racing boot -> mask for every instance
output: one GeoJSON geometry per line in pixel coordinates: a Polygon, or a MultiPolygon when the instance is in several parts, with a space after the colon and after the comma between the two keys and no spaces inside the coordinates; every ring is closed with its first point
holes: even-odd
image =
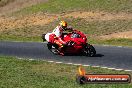
{"type": "Polygon", "coordinates": [[[61,55],[64,56],[65,54],[66,45],[63,45],[63,44],[57,49],[59,50],[61,55]]]}

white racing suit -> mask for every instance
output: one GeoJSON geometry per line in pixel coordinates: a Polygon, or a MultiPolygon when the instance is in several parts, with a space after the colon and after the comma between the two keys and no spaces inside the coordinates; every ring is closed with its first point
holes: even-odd
{"type": "Polygon", "coordinates": [[[63,46],[61,45],[66,44],[66,42],[62,40],[62,36],[63,30],[61,26],[57,26],[53,31],[52,33],[47,33],[45,36],[46,41],[53,43],[55,43],[59,45],[59,46],[63,46]],[[55,40],[55,38],[56,38],[56,39],[55,40]]]}

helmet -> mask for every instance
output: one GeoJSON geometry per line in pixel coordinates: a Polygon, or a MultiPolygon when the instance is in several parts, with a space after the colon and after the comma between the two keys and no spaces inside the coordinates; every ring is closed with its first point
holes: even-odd
{"type": "Polygon", "coordinates": [[[67,22],[63,21],[62,21],[59,23],[63,30],[65,30],[67,27],[67,22]]]}

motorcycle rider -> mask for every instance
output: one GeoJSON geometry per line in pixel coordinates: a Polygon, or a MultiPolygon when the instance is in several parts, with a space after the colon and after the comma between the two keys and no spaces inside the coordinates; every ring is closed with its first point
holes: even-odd
{"type": "MultiPolygon", "coordinates": [[[[45,35],[45,39],[49,42],[55,43],[59,46],[59,50],[62,51],[63,51],[64,47],[67,45],[67,41],[66,43],[62,38],[63,38],[63,31],[69,30],[72,31],[73,30],[70,26],[68,29],[67,24],[67,22],[63,21],[61,21],[58,26],[54,29],[52,33],[49,33],[45,35]]],[[[62,54],[63,56],[63,53],[62,54]]]]}

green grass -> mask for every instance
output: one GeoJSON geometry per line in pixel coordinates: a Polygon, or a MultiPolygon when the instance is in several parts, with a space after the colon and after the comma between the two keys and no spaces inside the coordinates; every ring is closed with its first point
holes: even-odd
{"type": "Polygon", "coordinates": [[[103,45],[108,45],[119,46],[123,46],[132,47],[132,39],[124,38],[115,38],[107,39],[103,39],[103,40],[99,38],[95,38],[89,37],[88,41],[89,41],[90,44],[94,44],[103,45]]]}
{"type": "Polygon", "coordinates": [[[70,11],[76,11],[80,10],[91,11],[98,11],[113,12],[130,12],[131,14],[132,10],[132,1],[130,0],[49,0],[48,2],[39,4],[38,5],[34,5],[30,7],[26,8],[23,9],[17,12],[17,14],[22,14],[22,13],[26,14],[40,12],[56,13],[62,13],[70,11]]]}
{"type": "MultiPolygon", "coordinates": [[[[128,88],[132,87],[132,83],[128,84],[91,84],[81,85],[77,84],[75,80],[78,68],[78,66],[69,65],[61,64],[50,63],[42,61],[33,61],[23,60],[19,60],[14,57],[0,56],[0,87],[3,88],[128,88]]],[[[95,68],[88,66],[90,67],[83,67],[86,69],[87,73],[102,74],[128,74],[132,75],[132,73],[131,72],[119,71],[104,69],[99,68],[95,68]]]]}
{"type": "Polygon", "coordinates": [[[98,39],[97,35],[98,36],[114,33],[119,32],[128,31],[132,29],[132,20],[118,20],[102,21],[86,21],[85,19],[77,18],[76,19],[71,17],[67,18],[59,18],[59,19],[52,22],[48,24],[42,26],[36,25],[38,26],[27,26],[23,28],[18,28],[14,29],[6,30],[1,33],[0,34],[0,40],[18,41],[40,41],[38,42],[42,41],[41,36],[44,33],[50,32],[58,25],[59,21],[59,20],[64,19],[69,23],[69,25],[73,26],[73,28],[77,29],[89,35],[88,39],[90,43],[95,44],[108,44],[117,45],[132,46],[132,42],[131,39],[114,39],[106,40],[98,39]]]}
{"type": "Polygon", "coordinates": [[[101,41],[103,43],[109,45],[115,45],[128,46],[132,46],[132,39],[118,38],[120,39],[112,39],[101,41]]]}
{"type": "Polygon", "coordinates": [[[8,35],[0,35],[0,41],[19,41],[30,42],[28,41],[33,42],[42,42],[41,36],[29,37],[22,36],[8,35]]]}
{"type": "Polygon", "coordinates": [[[23,36],[27,37],[34,36],[32,37],[39,36],[43,33],[51,32],[58,24],[59,23],[61,19],[63,19],[67,21],[69,26],[71,26],[75,29],[77,29],[85,33],[86,34],[95,35],[97,36],[109,34],[119,32],[128,31],[132,29],[132,20],[117,20],[101,21],[86,21],[85,19],[79,18],[74,18],[71,17],[67,18],[61,18],[54,21],[48,24],[42,26],[36,25],[38,26],[26,26],[26,27],[6,30],[3,30],[1,34],[0,32],[1,35],[8,35],[23,36]]]}
{"type": "Polygon", "coordinates": [[[87,34],[95,35],[99,36],[102,35],[109,34],[117,32],[121,32],[131,30],[132,28],[132,20],[116,20],[102,21],[86,21],[85,19],[77,18],[78,19],[71,18],[67,18],[69,19],[65,19],[69,22],[69,25],[73,25],[73,27],[78,29],[82,31],[87,34]]]}
{"type": "Polygon", "coordinates": [[[36,42],[41,41],[42,41],[41,36],[42,35],[44,30],[43,31],[43,27],[39,26],[40,27],[36,26],[30,26],[28,27],[21,28],[11,29],[6,31],[6,30],[2,32],[0,32],[0,40],[5,41],[3,40],[8,41],[38,41],[36,42]]]}
{"type": "MultiPolygon", "coordinates": [[[[94,36],[98,36],[118,32],[128,31],[132,29],[132,20],[130,19],[119,19],[102,21],[102,20],[87,21],[84,19],[80,18],[76,18],[76,19],[72,17],[66,18],[61,18],[61,17],[59,18],[53,22],[50,23],[42,26],[36,25],[38,26],[28,26],[21,28],[16,28],[6,31],[7,30],[1,32],[0,35],[0,40],[23,41],[42,41],[41,39],[41,35],[42,33],[46,33],[52,30],[58,25],[59,21],[63,19],[67,21],[69,24],[70,25],[77,29],[78,29],[84,32],[84,33],[92,35],[89,40],[91,43],[98,44],[111,44],[113,45],[114,43],[122,45],[127,45],[127,44],[131,46],[131,40],[129,39],[112,39],[103,41],[101,40],[95,39],[94,36]]],[[[34,5],[33,6],[22,9],[19,11],[15,12],[14,16],[19,15],[25,14],[29,14],[41,12],[46,13],[68,13],[71,11],[103,11],[111,13],[115,13],[115,14],[119,12],[132,13],[132,1],[130,0],[47,0],[49,1],[40,4],[34,5]]]]}

